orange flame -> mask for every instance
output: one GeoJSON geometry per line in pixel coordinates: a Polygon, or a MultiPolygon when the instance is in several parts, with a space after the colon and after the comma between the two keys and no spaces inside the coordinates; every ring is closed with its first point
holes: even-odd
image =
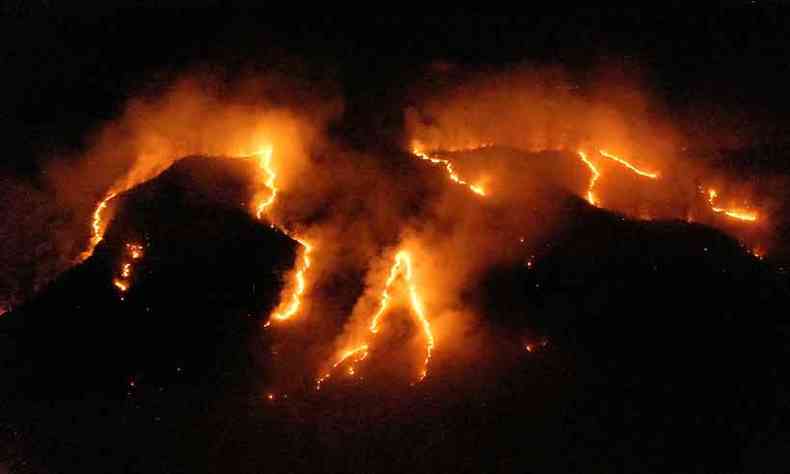
{"type": "Polygon", "coordinates": [[[269,197],[261,201],[256,208],[256,218],[261,219],[265,211],[274,203],[278,191],[276,185],[276,174],[273,169],[271,164],[273,149],[271,146],[267,146],[255,155],[259,160],[259,166],[266,176],[264,184],[270,191],[269,197]]]}
{"type": "MultiPolygon", "coordinates": [[[[378,333],[380,319],[389,307],[390,297],[389,290],[399,275],[402,275],[407,285],[408,294],[411,308],[420,326],[426,341],[426,355],[417,382],[422,381],[427,375],[430,362],[435,344],[435,340],[430,323],[427,318],[415,284],[413,278],[411,258],[408,252],[401,249],[395,256],[395,261],[391,267],[383,290],[379,299],[379,305],[378,309],[371,319],[369,330],[372,334],[378,333]]],[[[367,357],[369,345],[365,343],[359,346],[344,351],[339,358],[326,373],[318,378],[316,388],[320,390],[320,385],[331,376],[332,371],[342,364],[348,358],[364,350],[364,355],[355,361],[357,362],[367,357]]],[[[352,367],[349,373],[353,375],[354,371],[352,367]]]]}
{"type": "Polygon", "coordinates": [[[605,157],[615,161],[621,164],[635,173],[641,176],[646,177],[652,179],[658,179],[660,175],[656,172],[648,172],[640,169],[630,163],[624,159],[615,155],[611,154],[604,150],[599,150],[600,154],[605,157]]]}
{"type": "Polygon", "coordinates": [[[110,201],[117,196],[117,192],[111,191],[98,203],[93,213],[91,226],[92,232],[91,238],[88,247],[80,255],[78,259],[80,263],[90,257],[93,253],[97,245],[103,240],[106,227],[106,222],[103,222],[103,213],[110,201]]]}
{"type": "Polygon", "coordinates": [[[127,257],[132,261],[124,260],[121,264],[120,276],[113,279],[113,284],[117,289],[123,293],[127,292],[130,287],[130,281],[132,273],[133,262],[143,257],[143,245],[132,243],[126,243],[125,247],[127,257]]]}
{"type": "Polygon", "coordinates": [[[727,216],[737,220],[749,222],[754,222],[758,220],[758,214],[757,212],[739,208],[734,208],[730,209],[718,207],[713,203],[718,197],[718,192],[713,189],[708,189],[708,201],[713,212],[726,215],[727,216]]]}
{"type": "MultiPolygon", "coordinates": [[[[317,379],[316,384],[316,390],[320,390],[322,383],[329,379],[332,375],[333,371],[351,357],[354,357],[354,363],[357,363],[365,359],[369,353],[367,344],[363,344],[357,347],[349,349],[343,352],[340,357],[327,372],[317,379]]],[[[351,368],[350,375],[354,374],[353,365],[351,368]]]]}
{"type": "MultiPolygon", "coordinates": [[[[601,175],[600,171],[589,159],[587,155],[584,151],[579,150],[577,153],[582,161],[591,170],[591,178],[588,185],[587,196],[588,202],[592,205],[596,206],[600,203],[595,196],[594,191],[595,186],[601,175]]],[[[599,154],[604,157],[608,158],[624,166],[638,175],[652,179],[658,179],[660,175],[656,172],[648,172],[638,168],[626,160],[620,157],[603,150],[599,150],[599,154]]]]}
{"type": "Polygon", "coordinates": [[[305,241],[298,238],[294,238],[302,247],[302,253],[300,263],[295,272],[295,286],[292,290],[290,301],[286,306],[283,300],[271,315],[271,319],[281,321],[289,319],[299,311],[301,304],[301,298],[305,290],[306,285],[305,278],[305,274],[310,267],[311,263],[310,254],[312,250],[312,246],[305,241]]]}
{"type": "MultiPolygon", "coordinates": [[[[486,192],[481,185],[470,184],[459,176],[454,170],[452,163],[448,160],[433,157],[423,151],[421,145],[417,142],[412,143],[412,154],[413,154],[423,160],[429,161],[434,164],[440,164],[444,165],[449,177],[454,182],[466,186],[473,192],[481,196],[485,196],[486,192]]],[[[449,150],[452,151],[462,151],[460,150],[449,150]]]]}
{"type": "Polygon", "coordinates": [[[114,287],[115,286],[122,292],[126,292],[129,288],[128,282],[126,282],[116,278],[116,279],[113,280],[114,287]]]}
{"type": "MultiPolygon", "coordinates": [[[[302,247],[300,261],[294,273],[294,282],[290,287],[291,294],[290,298],[281,295],[281,301],[272,313],[265,326],[269,326],[272,320],[281,321],[287,320],[297,314],[301,306],[301,299],[306,287],[306,272],[310,268],[312,247],[307,241],[291,234],[282,227],[278,227],[279,230],[299,243],[302,247]]],[[[266,146],[252,156],[258,159],[259,168],[265,176],[263,185],[270,191],[269,196],[258,203],[256,207],[256,217],[261,220],[274,203],[278,194],[278,189],[276,185],[277,175],[272,165],[273,146],[266,146]]]]}
{"type": "Polygon", "coordinates": [[[597,168],[588,158],[585,152],[579,150],[578,154],[580,158],[585,165],[590,169],[591,173],[591,178],[589,184],[588,183],[587,198],[588,202],[595,207],[597,205],[597,201],[594,194],[594,188],[598,179],[600,178],[600,173],[597,168]]]}

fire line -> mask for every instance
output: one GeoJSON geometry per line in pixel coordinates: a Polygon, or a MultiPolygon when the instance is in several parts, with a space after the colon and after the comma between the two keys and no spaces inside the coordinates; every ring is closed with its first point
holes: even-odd
{"type": "MultiPolygon", "coordinates": [[[[400,250],[396,255],[390,270],[380,297],[378,309],[373,315],[368,329],[373,336],[381,330],[379,326],[381,318],[386,312],[389,306],[391,298],[389,292],[391,287],[399,276],[402,276],[406,284],[411,309],[423,333],[426,343],[426,353],[417,382],[422,381],[427,375],[430,362],[435,344],[435,340],[430,323],[427,318],[413,278],[411,255],[406,250],[400,250]]],[[[355,358],[355,363],[360,361],[367,357],[369,350],[369,343],[364,343],[358,346],[343,351],[339,358],[325,374],[318,378],[316,388],[320,390],[321,383],[327,380],[335,369],[341,365],[348,359],[356,354],[365,353],[360,357],[355,358]]],[[[348,374],[354,375],[353,366],[348,374]]]]}
{"type": "Polygon", "coordinates": [[[452,164],[449,160],[432,157],[432,156],[422,150],[421,146],[415,142],[412,146],[412,154],[423,160],[428,161],[434,164],[440,164],[444,166],[450,179],[454,182],[465,186],[473,192],[481,196],[485,196],[486,192],[482,186],[469,183],[463,179],[456,173],[452,164]]]}

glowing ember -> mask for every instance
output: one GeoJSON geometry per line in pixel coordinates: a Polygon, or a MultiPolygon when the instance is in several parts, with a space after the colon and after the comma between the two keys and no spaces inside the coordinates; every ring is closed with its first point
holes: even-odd
{"type": "MultiPolygon", "coordinates": [[[[428,368],[431,359],[435,341],[430,324],[427,318],[415,284],[413,280],[411,258],[408,252],[401,250],[395,255],[395,261],[390,269],[384,288],[380,297],[378,309],[372,318],[369,327],[370,333],[375,334],[379,332],[379,320],[385,313],[389,305],[390,300],[389,289],[398,276],[403,276],[408,290],[410,306],[421,328],[426,341],[426,354],[417,382],[421,381],[427,376],[428,368]]],[[[367,358],[369,345],[366,343],[354,348],[344,351],[328,372],[321,376],[317,381],[316,389],[320,389],[320,385],[331,376],[333,370],[342,364],[351,357],[356,355],[355,363],[367,358]]],[[[353,365],[348,371],[349,375],[353,375],[355,371],[353,365]]]]}
{"type": "MultiPolygon", "coordinates": [[[[321,390],[321,384],[331,377],[334,370],[351,358],[355,364],[365,359],[368,355],[369,351],[368,352],[369,347],[366,343],[359,346],[345,351],[344,351],[339,358],[326,373],[317,379],[316,384],[316,390],[321,390]]],[[[353,367],[352,369],[352,375],[353,373],[353,367]]]]}
{"type": "Polygon", "coordinates": [[[581,151],[578,151],[578,155],[582,161],[590,170],[592,175],[589,184],[588,183],[587,198],[588,202],[595,207],[597,205],[597,201],[594,194],[594,188],[596,183],[600,176],[600,173],[597,168],[588,158],[585,152],[581,151]]]}
{"type": "Polygon", "coordinates": [[[103,219],[103,213],[110,201],[117,196],[117,192],[109,192],[97,205],[93,213],[91,227],[92,233],[88,248],[80,254],[79,259],[80,262],[84,261],[92,255],[97,245],[103,240],[106,223],[103,219]]]}
{"type": "Polygon", "coordinates": [[[127,292],[130,287],[130,282],[132,274],[133,262],[143,257],[143,245],[132,243],[127,243],[125,246],[126,259],[121,264],[121,268],[119,276],[113,279],[113,284],[117,289],[123,293],[127,292]]]}
{"type": "Polygon", "coordinates": [[[599,150],[600,154],[605,157],[615,161],[621,164],[638,175],[652,179],[658,179],[659,175],[658,173],[653,173],[642,170],[636,167],[624,159],[608,152],[603,150],[599,150]]]}
{"type": "Polygon", "coordinates": [[[128,282],[118,279],[114,279],[113,282],[114,286],[120,290],[121,292],[125,292],[128,291],[129,287],[128,282]]]}
{"type": "Polygon", "coordinates": [[[725,215],[731,218],[742,221],[750,222],[754,222],[758,220],[758,216],[757,212],[746,209],[738,208],[727,208],[717,207],[714,203],[718,197],[718,192],[713,189],[709,189],[707,193],[711,210],[716,213],[725,215]]]}
{"type": "Polygon", "coordinates": [[[412,146],[412,153],[419,158],[435,164],[441,164],[445,167],[450,179],[454,182],[465,186],[478,195],[485,196],[486,194],[485,190],[479,185],[473,185],[462,179],[454,170],[452,163],[448,160],[436,158],[431,156],[423,151],[419,143],[415,142],[412,146]]]}

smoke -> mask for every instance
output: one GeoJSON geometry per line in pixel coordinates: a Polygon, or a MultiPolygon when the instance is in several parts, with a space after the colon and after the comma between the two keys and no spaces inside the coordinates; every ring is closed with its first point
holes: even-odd
{"type": "Polygon", "coordinates": [[[325,123],[340,111],[340,101],[312,99],[300,104],[287,104],[272,97],[288,96],[289,84],[274,84],[259,78],[227,82],[205,74],[184,75],[162,90],[129,101],[118,118],[103,127],[88,140],[87,151],[76,159],[56,160],[47,170],[60,208],[71,210],[74,217],[73,244],[65,247],[72,249],[80,247],[85,240],[85,224],[98,201],[109,194],[119,194],[155,177],[181,158],[194,155],[244,157],[259,153],[266,147],[276,148],[278,157],[278,184],[283,190],[299,179],[312,146],[317,146],[325,123]],[[304,112],[309,107],[310,115],[304,112]]]}
{"type": "MultiPolygon", "coordinates": [[[[59,236],[61,253],[73,259],[89,241],[91,216],[98,202],[113,193],[122,193],[160,174],[181,158],[194,155],[251,158],[271,149],[270,168],[249,177],[256,191],[248,203],[253,219],[257,202],[274,196],[263,218],[312,248],[299,311],[277,335],[282,352],[291,358],[277,378],[286,386],[296,372],[327,373],[347,349],[369,344],[370,354],[363,362],[371,372],[412,381],[423,371],[430,338],[435,338],[436,356],[431,360],[476,358],[497,349],[486,344],[488,333],[480,326],[485,317],[471,309],[468,300],[492,266],[522,264],[565,218],[558,189],[585,199],[590,187],[590,170],[579,160],[578,150],[589,152],[601,174],[594,191],[599,206],[641,218],[673,218],[715,221],[699,186],[716,186],[733,196],[736,187],[713,175],[708,164],[687,157],[688,140],[676,129],[661,106],[635,81],[607,74],[583,84],[557,69],[519,69],[495,74],[473,75],[422,92],[417,104],[405,111],[405,142],[402,149],[352,150],[328,136],[329,127],[340,115],[342,102],[334,95],[311,94],[285,81],[261,78],[229,82],[202,75],[188,75],[160,91],[130,100],[119,117],[91,136],[85,154],[51,164],[47,171],[57,205],[68,217],[59,236]],[[450,161],[462,179],[486,189],[485,196],[448,177],[447,168],[410,153],[414,147],[450,161]],[[660,180],[647,179],[599,153],[599,149],[618,155],[641,168],[660,172],[660,180]],[[380,309],[384,290],[390,296],[377,333],[371,332],[371,319],[380,309]],[[403,267],[387,287],[399,251],[409,255],[409,275],[403,267]],[[422,311],[431,328],[421,322],[422,311]]],[[[293,292],[295,273],[284,276],[285,292],[293,292]]],[[[113,211],[110,205],[104,218],[105,226],[113,211]]],[[[456,74],[450,68],[440,74],[456,74]]]]}

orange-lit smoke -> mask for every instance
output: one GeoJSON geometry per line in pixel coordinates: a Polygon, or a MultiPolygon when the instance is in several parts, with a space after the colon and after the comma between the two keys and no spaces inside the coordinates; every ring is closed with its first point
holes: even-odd
{"type": "MultiPolygon", "coordinates": [[[[427,153],[419,142],[416,141],[412,143],[411,150],[414,155],[423,160],[429,161],[434,164],[440,164],[444,166],[449,178],[454,182],[465,186],[478,195],[485,196],[486,193],[482,186],[478,184],[470,184],[459,176],[454,169],[452,164],[449,160],[433,157],[427,153]]],[[[470,149],[473,150],[483,147],[475,147],[470,149]]],[[[447,150],[451,152],[456,150],[447,150]]]]}
{"type": "MultiPolygon", "coordinates": [[[[484,173],[487,177],[486,192],[492,195],[504,192],[510,195],[529,193],[529,183],[548,181],[577,193],[592,205],[601,206],[639,218],[654,215],[663,218],[687,219],[691,210],[704,204],[715,213],[743,223],[756,222],[759,218],[758,212],[743,206],[722,206],[707,190],[703,201],[696,191],[698,180],[709,180],[715,173],[708,156],[694,159],[683,152],[692,145],[677,129],[658,101],[650,97],[638,83],[608,70],[595,81],[580,83],[557,69],[530,70],[520,69],[494,74],[474,76],[463,81],[447,81],[452,87],[425,93],[423,100],[406,111],[406,142],[413,153],[417,142],[420,150],[446,151],[464,149],[481,144],[532,155],[523,158],[526,164],[517,163],[517,157],[498,160],[497,156],[478,154],[473,163],[460,162],[474,174],[484,173]],[[557,156],[542,156],[553,163],[534,163],[536,154],[547,151],[576,156],[576,163],[583,165],[585,179],[579,183],[579,173],[557,156]],[[523,176],[521,184],[511,176],[517,172],[523,176]]],[[[442,156],[445,166],[457,164],[453,156],[442,156]]],[[[707,223],[733,231],[715,220],[707,223]]],[[[458,155],[458,160],[471,158],[470,153],[458,155]]],[[[456,174],[448,167],[452,179],[456,174]]]]}
{"type": "Polygon", "coordinates": [[[585,152],[581,151],[578,151],[578,154],[581,160],[589,169],[591,173],[590,181],[588,185],[587,190],[586,196],[588,201],[591,205],[596,205],[597,201],[594,194],[594,189],[597,181],[600,177],[600,173],[597,168],[588,158],[585,152]]]}
{"type": "MultiPolygon", "coordinates": [[[[400,276],[403,280],[408,298],[408,306],[422,332],[425,343],[425,356],[422,362],[417,382],[421,381],[427,376],[428,370],[435,344],[435,338],[420,295],[420,290],[413,274],[411,254],[405,250],[399,250],[396,254],[388,273],[379,297],[377,311],[369,318],[367,339],[379,333],[381,320],[390,307],[392,298],[390,293],[393,285],[400,276]]],[[[316,389],[320,390],[321,384],[331,377],[333,371],[350,359],[355,363],[359,362],[367,358],[371,343],[366,341],[341,350],[338,358],[327,371],[316,380],[316,389]]],[[[352,376],[356,371],[352,368],[347,372],[352,376]]]]}
{"type": "Polygon", "coordinates": [[[707,195],[711,210],[715,213],[724,215],[737,220],[747,222],[756,222],[758,219],[758,212],[744,208],[733,207],[731,208],[725,208],[717,206],[715,202],[718,198],[718,192],[713,189],[709,189],[707,195]]]}
{"type": "MultiPolygon", "coordinates": [[[[103,234],[112,216],[112,202],[126,191],[159,175],[177,161],[188,156],[246,157],[257,155],[263,150],[277,149],[277,184],[279,192],[286,192],[305,170],[310,148],[319,141],[325,122],[339,110],[336,103],[317,100],[311,102],[275,105],[267,99],[273,89],[287,89],[291,86],[271,83],[265,79],[247,80],[229,84],[201,76],[189,76],[172,84],[161,94],[130,100],[120,116],[91,138],[87,151],[77,162],[60,161],[52,165],[47,174],[54,182],[58,201],[63,207],[75,210],[74,237],[87,227],[90,231],[87,244],[83,244],[79,260],[87,259],[103,238],[103,234]],[[78,216],[90,209],[89,227],[78,216]],[[300,112],[301,108],[310,109],[310,115],[300,112]]],[[[257,202],[252,213],[261,214],[267,202],[257,202]]],[[[259,183],[259,191],[268,193],[269,180],[259,183]]],[[[272,166],[270,154],[265,154],[267,166],[272,166]]]]}
{"type": "MultiPolygon", "coordinates": [[[[284,227],[279,227],[279,230],[295,240],[301,247],[298,262],[293,274],[292,283],[287,284],[281,296],[281,301],[272,313],[266,324],[268,326],[272,320],[279,321],[288,320],[298,313],[302,305],[301,299],[306,289],[306,273],[311,265],[311,258],[312,246],[305,239],[291,234],[284,227]]],[[[263,183],[270,195],[259,198],[259,202],[255,206],[255,215],[259,220],[264,218],[266,213],[271,209],[278,195],[277,176],[272,163],[273,150],[271,146],[267,146],[253,156],[258,159],[260,172],[263,172],[263,183]]]]}

